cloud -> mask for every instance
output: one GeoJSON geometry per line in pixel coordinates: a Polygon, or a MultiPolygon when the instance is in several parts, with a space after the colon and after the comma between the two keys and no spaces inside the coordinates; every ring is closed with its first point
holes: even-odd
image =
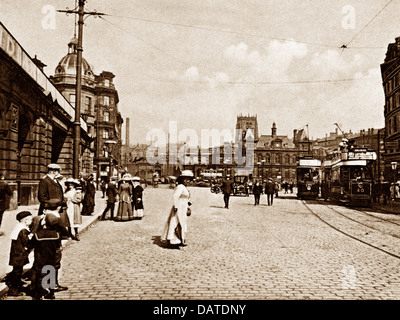
{"type": "Polygon", "coordinates": [[[239,71],[238,76],[249,81],[283,81],[289,78],[288,72],[289,68],[295,59],[302,59],[306,57],[308,53],[308,49],[306,44],[300,44],[293,41],[284,41],[272,40],[266,47],[262,48],[262,51],[254,50],[250,50],[248,45],[242,42],[236,45],[232,45],[226,48],[224,52],[225,59],[230,63],[232,68],[236,67],[243,68],[239,71]]]}
{"type": "Polygon", "coordinates": [[[255,65],[259,63],[260,63],[261,59],[260,54],[258,51],[254,51],[250,52],[249,51],[248,45],[242,42],[236,45],[232,45],[225,49],[224,56],[230,61],[237,64],[248,65],[255,65]]]}
{"type": "Polygon", "coordinates": [[[224,72],[215,72],[213,77],[209,77],[207,76],[203,79],[207,82],[208,82],[210,88],[214,88],[220,84],[227,83],[231,80],[230,79],[229,75],[224,72]]]}
{"type": "Polygon", "coordinates": [[[330,49],[323,52],[318,52],[314,53],[311,60],[309,64],[309,74],[313,76],[315,80],[316,79],[338,79],[346,77],[354,77],[355,73],[362,68],[365,62],[363,57],[361,55],[357,54],[351,56],[346,52],[335,50],[330,49]]]}
{"type": "Polygon", "coordinates": [[[185,72],[182,78],[185,80],[192,81],[198,81],[200,76],[199,73],[198,68],[194,66],[193,66],[189,68],[185,71],[185,72]]]}

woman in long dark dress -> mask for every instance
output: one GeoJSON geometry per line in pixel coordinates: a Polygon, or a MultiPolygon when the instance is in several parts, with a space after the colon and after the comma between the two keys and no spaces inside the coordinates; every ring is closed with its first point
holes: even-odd
{"type": "Polygon", "coordinates": [[[144,208],[143,203],[143,189],[140,184],[140,178],[138,177],[134,177],[132,178],[133,186],[133,199],[132,206],[134,219],[142,219],[144,214],[143,212],[144,208]]]}
{"type": "Polygon", "coordinates": [[[114,220],[117,221],[126,221],[133,220],[132,201],[132,196],[133,190],[131,182],[131,178],[130,174],[125,174],[122,179],[122,182],[120,183],[118,191],[119,195],[119,202],[117,214],[114,220]]]}
{"type": "Polygon", "coordinates": [[[95,202],[95,198],[96,188],[93,181],[94,179],[93,175],[90,175],[88,179],[87,178],[86,188],[84,196],[82,203],[82,210],[81,214],[84,215],[90,215],[94,212],[95,202]]]}

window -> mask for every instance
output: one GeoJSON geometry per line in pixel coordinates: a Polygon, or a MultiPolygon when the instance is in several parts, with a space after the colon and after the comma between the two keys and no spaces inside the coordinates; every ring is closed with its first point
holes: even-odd
{"type": "Polygon", "coordinates": [[[108,96],[104,96],[104,104],[105,106],[109,106],[110,104],[110,97],[108,96]]]}
{"type": "Polygon", "coordinates": [[[108,122],[110,121],[110,115],[108,111],[104,111],[103,116],[103,121],[108,122]]]}
{"type": "Polygon", "coordinates": [[[109,79],[105,79],[104,81],[104,85],[107,87],[111,86],[110,85],[110,80],[109,79]]]}
{"type": "Polygon", "coordinates": [[[393,119],[393,132],[394,134],[397,133],[397,116],[394,116],[393,119]]]}
{"type": "Polygon", "coordinates": [[[109,137],[109,131],[106,129],[104,129],[103,132],[103,139],[108,139],[109,137]]]}
{"type": "Polygon", "coordinates": [[[69,99],[70,104],[74,106],[75,107],[76,98],[75,94],[70,94],[69,99]]]}
{"type": "Polygon", "coordinates": [[[92,112],[91,105],[91,97],[85,97],[85,112],[89,114],[93,113],[92,112]]]}

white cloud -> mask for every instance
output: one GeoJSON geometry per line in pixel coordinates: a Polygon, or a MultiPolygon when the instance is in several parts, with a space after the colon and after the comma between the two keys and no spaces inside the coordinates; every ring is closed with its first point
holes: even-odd
{"type": "Polygon", "coordinates": [[[235,63],[239,64],[250,65],[254,65],[260,63],[260,54],[258,51],[254,51],[250,52],[249,51],[248,45],[242,42],[237,45],[232,45],[225,49],[224,56],[229,60],[235,63]]]}
{"type": "Polygon", "coordinates": [[[213,77],[205,77],[204,80],[208,82],[210,87],[213,88],[215,88],[218,84],[230,82],[230,79],[229,75],[224,72],[215,72],[213,77]]]}
{"type": "Polygon", "coordinates": [[[199,80],[200,75],[199,74],[198,68],[194,66],[188,68],[185,72],[182,79],[190,81],[195,81],[199,80]]]}
{"type": "Polygon", "coordinates": [[[365,62],[363,57],[358,54],[352,56],[348,54],[348,52],[329,49],[323,52],[322,53],[318,52],[313,55],[309,65],[310,67],[310,74],[316,79],[339,79],[345,77],[353,77],[358,72],[365,62]]]}
{"type": "Polygon", "coordinates": [[[292,63],[296,59],[302,59],[306,57],[308,53],[308,49],[306,44],[300,44],[293,41],[283,41],[273,40],[266,46],[262,52],[255,50],[250,50],[248,45],[242,42],[236,45],[229,46],[224,52],[224,56],[231,64],[230,68],[238,67],[238,77],[242,77],[248,81],[283,81],[289,78],[288,70],[292,63]]]}

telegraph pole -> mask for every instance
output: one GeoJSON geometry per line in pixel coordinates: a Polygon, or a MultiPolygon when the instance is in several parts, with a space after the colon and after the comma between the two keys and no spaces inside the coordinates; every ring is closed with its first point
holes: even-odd
{"type": "Polygon", "coordinates": [[[74,10],[56,10],[59,12],[78,14],[78,36],[77,55],[76,78],[76,91],[75,112],[75,116],[73,124],[74,133],[73,142],[73,178],[78,179],[79,177],[79,168],[80,160],[79,162],[80,148],[80,137],[81,123],[80,125],[81,117],[81,99],[82,77],[82,67],[83,37],[84,15],[92,15],[99,16],[104,15],[104,13],[92,12],[85,12],[84,10],[85,0],[79,0],[78,11],[74,10]]]}

